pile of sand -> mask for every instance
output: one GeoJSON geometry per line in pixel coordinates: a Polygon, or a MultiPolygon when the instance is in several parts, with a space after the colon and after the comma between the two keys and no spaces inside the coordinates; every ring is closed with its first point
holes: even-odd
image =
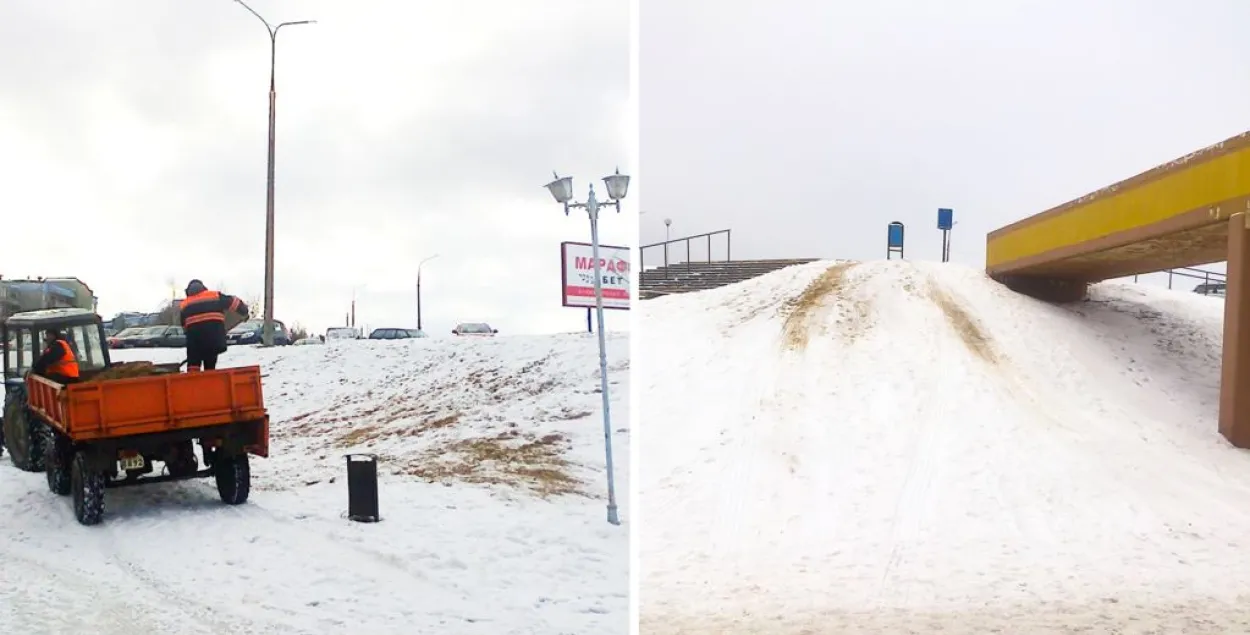
{"type": "Polygon", "coordinates": [[[178,371],[159,367],[148,361],[137,361],[133,362],[124,362],[115,364],[84,381],[83,383],[152,376],[176,373],[178,371]]]}

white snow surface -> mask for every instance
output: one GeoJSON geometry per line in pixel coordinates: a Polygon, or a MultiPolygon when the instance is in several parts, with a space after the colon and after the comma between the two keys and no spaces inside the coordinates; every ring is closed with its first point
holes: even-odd
{"type": "MultiPolygon", "coordinates": [[[[606,479],[596,339],[585,334],[460,340],[349,341],[314,347],[230,348],[218,366],[262,365],[271,426],[271,459],[252,458],[253,488],[249,503],[232,508],[220,502],[211,479],[107,490],[105,523],[87,528],[74,521],[68,498],[49,493],[43,475],[22,472],[0,460],[0,633],[125,635],[142,632],[191,634],[306,633],[624,634],[628,632],[628,508],[619,527],[606,523],[606,479]],[[586,495],[541,496],[524,487],[441,478],[432,483],[404,473],[414,466],[457,465],[455,442],[468,439],[514,445],[556,434],[586,495]],[[346,452],[379,453],[381,523],[347,521],[346,452]]],[[[618,492],[628,492],[629,338],[610,333],[608,353],[618,492]]],[[[182,350],[114,351],[117,360],[181,361],[182,350]]],[[[469,476],[492,481],[491,463],[482,463],[469,476]]]]}
{"type": "Polygon", "coordinates": [[[640,613],[644,633],[1067,633],[1250,633],[1250,453],[1232,448],[1216,431],[1223,300],[1129,284],[1097,284],[1088,302],[1058,307],[1012,293],[979,271],[954,265],[879,261],[849,265],[836,289],[808,301],[805,321],[797,299],[833,262],[799,265],[730,287],[645,301],[639,306],[640,421],[646,422],[639,452],[640,613]],[[786,314],[793,333],[807,333],[806,346],[786,347],[786,314]]]}

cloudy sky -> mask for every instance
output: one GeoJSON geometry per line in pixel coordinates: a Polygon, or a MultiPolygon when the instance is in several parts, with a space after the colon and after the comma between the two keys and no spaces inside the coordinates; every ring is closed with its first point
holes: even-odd
{"type": "MultiPolygon", "coordinates": [[[[627,0],[544,0],[540,6],[499,0],[406,3],[380,0],[254,0],[249,4],[273,23],[314,18],[316,25],[283,28],[278,39],[276,318],[320,329],[340,323],[356,290],[358,325],[415,327],[415,274],[418,261],[438,253],[423,272],[424,327],[434,334],[448,331],[460,320],[487,320],[504,332],[546,332],[582,329],[585,314],[558,306],[560,241],[589,239],[585,212],[566,218],[542,188],[554,170],[575,176],[580,200],[589,181],[634,164],[629,112],[629,8],[627,0]]],[[[269,41],[262,23],[232,0],[115,0],[110,2],[5,0],[0,10],[0,198],[6,238],[0,257],[0,275],[79,276],[95,290],[105,317],[122,310],[151,310],[193,276],[250,300],[263,292],[266,137],[269,41]]],[[[603,242],[633,245],[638,225],[632,192],[622,214],[604,217],[603,242]]],[[[626,314],[611,314],[609,328],[626,328],[626,314]]]]}
{"type": "Polygon", "coordinates": [[[1249,38],[1250,4],[1242,0],[980,0],[840,2],[789,0],[722,0],[712,12],[699,0],[646,1],[641,12],[641,161],[648,178],[647,196],[640,209],[642,244],[664,239],[663,218],[672,218],[672,237],[732,227],[734,257],[883,257],[887,223],[896,219],[908,225],[908,257],[938,259],[937,207],[954,208],[953,260],[983,267],[986,232],[1250,129],[1249,38]]]}

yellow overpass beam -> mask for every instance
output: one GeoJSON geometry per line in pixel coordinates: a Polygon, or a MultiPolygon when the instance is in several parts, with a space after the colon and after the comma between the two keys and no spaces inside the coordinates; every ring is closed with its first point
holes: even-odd
{"type": "Polygon", "coordinates": [[[1008,276],[1043,276],[1088,282],[1173,267],[1221,260],[1226,247],[1227,219],[1234,213],[1250,210],[1250,131],[1227,140],[990,233],[987,238],[987,272],[996,279],[1008,276]]]}

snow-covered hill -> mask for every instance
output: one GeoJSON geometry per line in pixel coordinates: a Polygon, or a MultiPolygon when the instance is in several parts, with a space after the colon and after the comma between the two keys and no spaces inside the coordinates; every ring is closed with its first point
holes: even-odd
{"type": "Polygon", "coordinates": [[[654,633],[1054,632],[1250,632],[1250,454],[1232,448],[1218,435],[1216,423],[1222,310],[1220,299],[1125,284],[1100,284],[1080,306],[1056,307],[1011,293],[971,268],[898,262],[812,263],[713,291],[648,301],[640,306],[640,418],[645,424],[640,456],[639,522],[642,630],[654,633]]]}
{"type": "MultiPolygon", "coordinates": [[[[253,459],[253,495],[247,506],[221,505],[211,480],[109,490],[104,525],[84,528],[75,522],[67,500],[48,492],[42,475],[21,472],[0,460],[0,633],[377,633],[628,633],[628,507],[620,528],[606,524],[604,460],[596,340],[583,334],[465,340],[355,341],[282,349],[230,348],[220,366],[262,364],[272,431],[271,459],[253,459]],[[382,523],[363,524],[346,521],[345,452],[371,452],[380,455],[382,523]]],[[[627,501],[629,354],[627,337],[612,336],[609,351],[619,501],[627,501]]],[[[115,351],[116,360],[181,361],[181,350],[115,351]]]]}

